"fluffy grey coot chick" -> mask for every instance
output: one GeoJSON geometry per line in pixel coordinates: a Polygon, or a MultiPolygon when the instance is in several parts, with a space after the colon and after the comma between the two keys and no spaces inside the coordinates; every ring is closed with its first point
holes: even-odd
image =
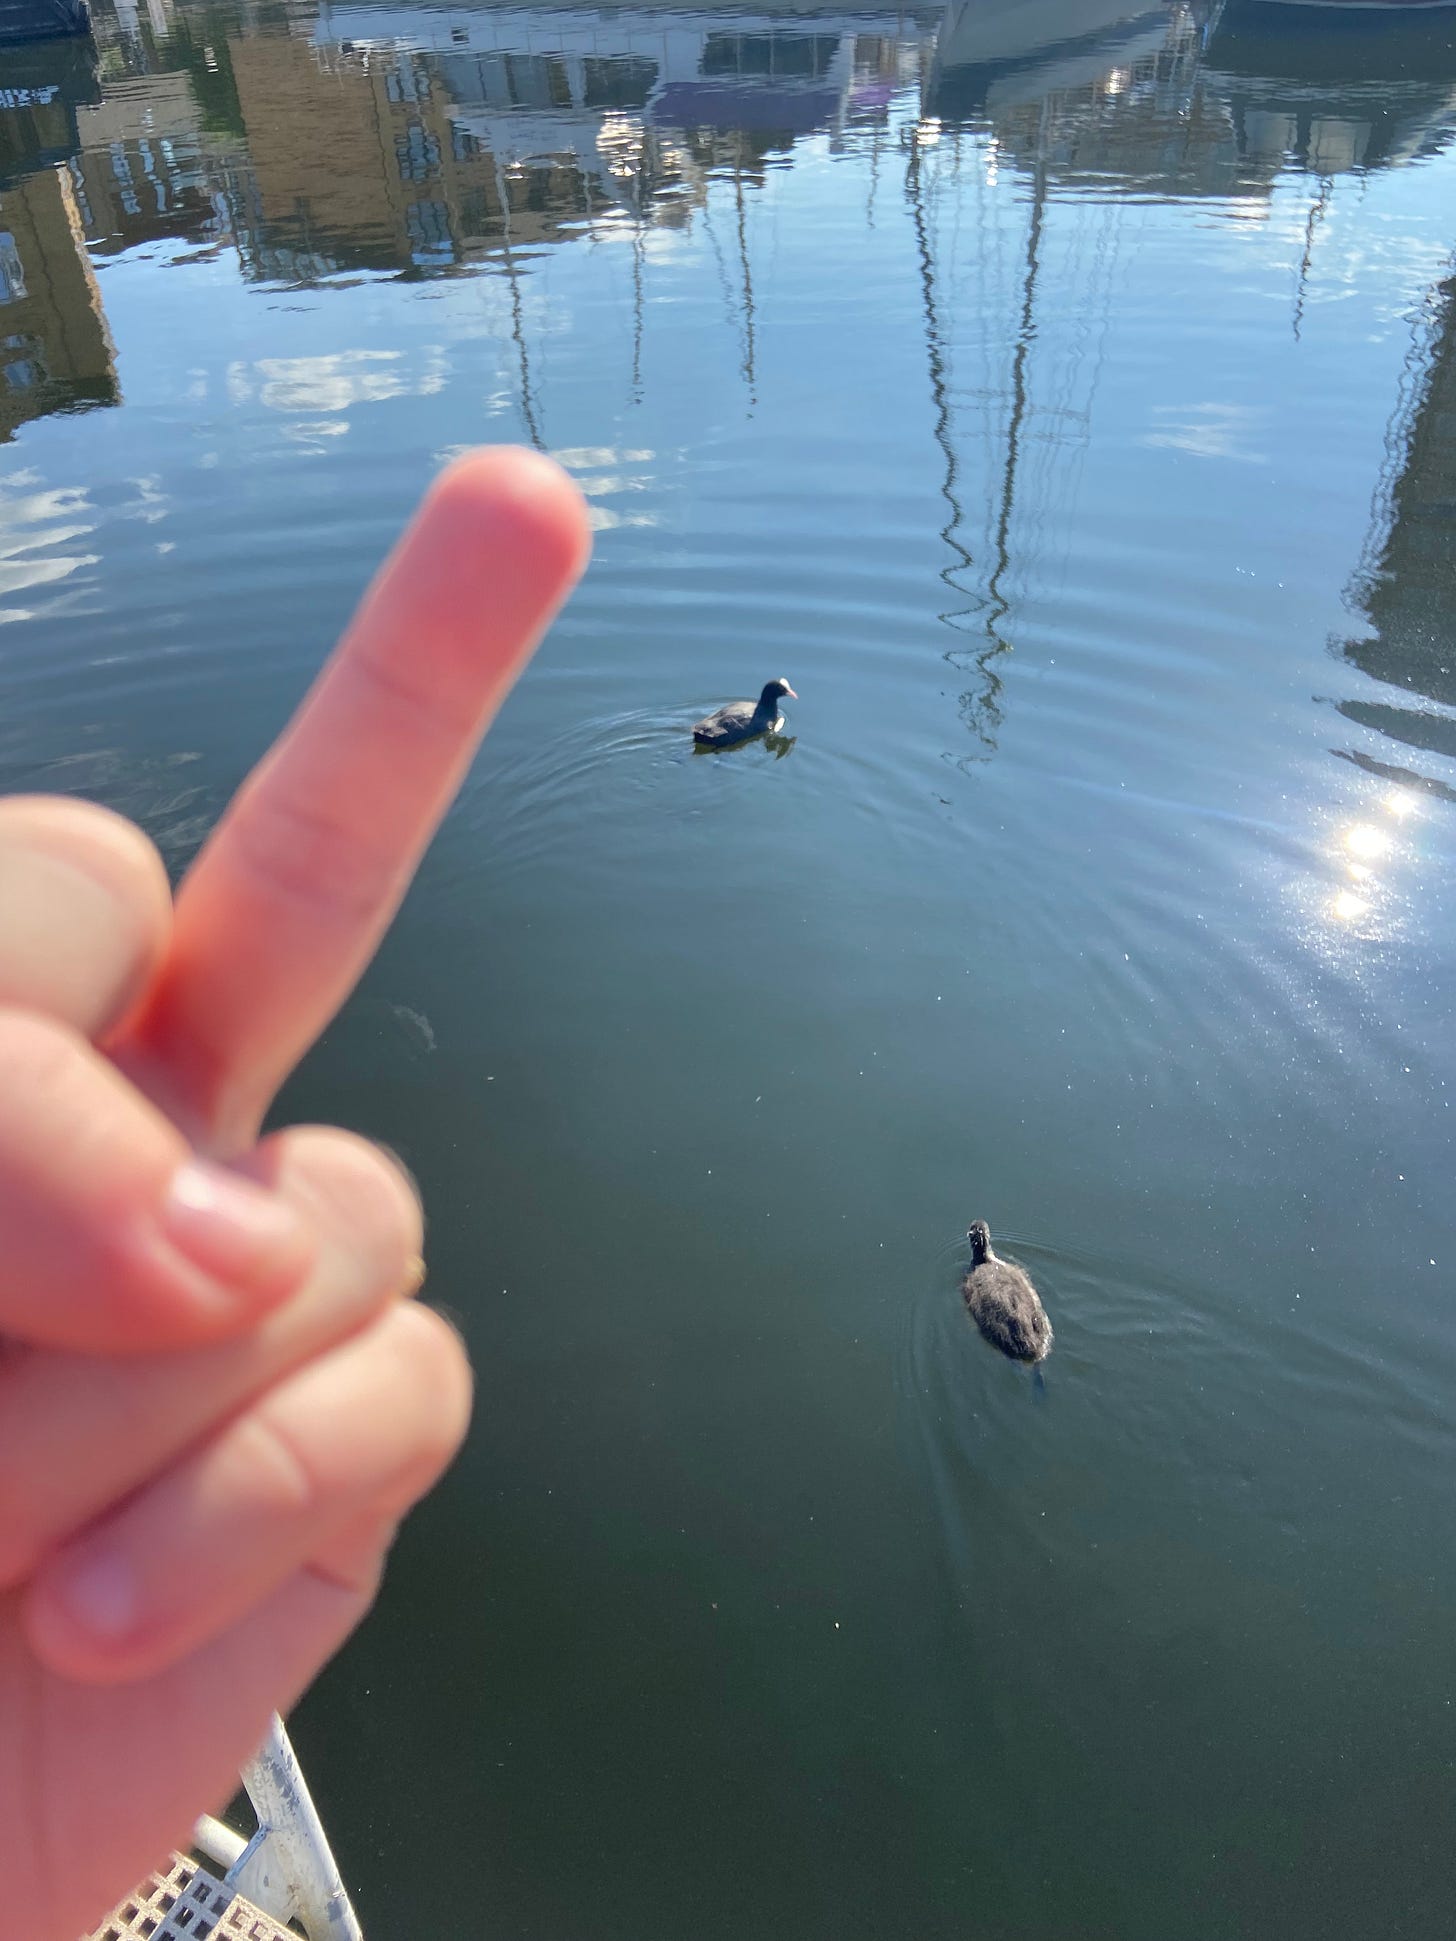
{"type": "Polygon", "coordinates": [[[967,1231],[973,1257],[961,1287],[968,1311],[985,1338],[1010,1358],[1032,1364],[1043,1361],[1053,1345],[1053,1333],[1041,1301],[1029,1278],[1020,1267],[995,1255],[987,1223],[978,1219],[967,1231]]]}
{"type": "Polygon", "coordinates": [[[783,727],[783,719],[778,709],[781,697],[799,698],[788,681],[779,677],[765,684],[757,702],[741,701],[726,704],[695,724],[692,731],[695,743],[709,747],[730,747],[783,727]]]}

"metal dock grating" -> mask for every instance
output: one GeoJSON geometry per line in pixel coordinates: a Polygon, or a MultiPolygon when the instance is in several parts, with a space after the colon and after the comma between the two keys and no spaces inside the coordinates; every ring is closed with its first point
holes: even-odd
{"type": "Polygon", "coordinates": [[[174,1854],[169,1870],[155,1872],[83,1941],[300,1941],[295,1931],[280,1924],[241,1897],[197,1862],[174,1854]]]}

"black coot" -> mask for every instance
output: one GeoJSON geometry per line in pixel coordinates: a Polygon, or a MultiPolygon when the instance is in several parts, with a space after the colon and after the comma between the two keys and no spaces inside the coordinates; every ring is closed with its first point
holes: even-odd
{"type": "Polygon", "coordinates": [[[967,1230],[973,1256],[962,1286],[967,1309],[985,1338],[1011,1358],[1030,1364],[1044,1360],[1053,1345],[1053,1333],[1042,1303],[1028,1277],[1020,1267],[995,1255],[986,1222],[978,1220],[967,1230]]]}
{"type": "Polygon", "coordinates": [[[726,704],[695,724],[692,732],[695,743],[701,746],[718,748],[731,747],[782,728],[783,719],[779,711],[781,697],[799,698],[787,680],[780,678],[766,683],[757,702],[741,701],[726,704]]]}

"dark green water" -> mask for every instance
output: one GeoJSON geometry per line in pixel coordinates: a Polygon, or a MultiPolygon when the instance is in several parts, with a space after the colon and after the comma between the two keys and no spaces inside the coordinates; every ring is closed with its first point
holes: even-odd
{"type": "Polygon", "coordinates": [[[1456,285],[1456,11],[1005,5],[942,10],[177,7],[99,18],[100,79],[63,49],[0,62],[0,783],[91,792],[140,818],[179,866],[302,690],[376,560],[442,456],[476,440],[536,440],[580,476],[600,525],[595,568],[502,718],[379,961],[283,1102],[289,1115],[341,1117],[404,1151],[431,1205],[432,1289],[463,1321],[480,1376],[469,1451],[402,1540],[378,1613],[297,1714],[295,1733],[371,1937],[655,1937],[1430,1937],[1450,1926],[1453,1882],[1456,936],[1456,285]],[[957,1293],[962,1233],[977,1214],[1037,1274],[1057,1330],[1044,1399],[968,1330],[957,1293]],[[695,759],[684,730],[699,712],[783,672],[798,690],[788,748],[695,759]]]}

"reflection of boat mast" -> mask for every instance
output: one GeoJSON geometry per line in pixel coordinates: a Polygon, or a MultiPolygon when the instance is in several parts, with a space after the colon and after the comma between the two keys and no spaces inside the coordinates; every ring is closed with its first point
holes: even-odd
{"type": "Polygon", "coordinates": [[[532,387],[519,281],[519,271],[511,241],[511,209],[508,181],[497,152],[493,157],[496,185],[502,211],[503,235],[503,252],[511,292],[512,334],[519,356],[521,375],[521,408],[530,441],[537,450],[545,450],[532,387]]]}
{"type": "Polygon", "coordinates": [[[1319,190],[1311,204],[1306,223],[1304,246],[1297,275],[1296,296],[1293,318],[1293,332],[1295,343],[1300,342],[1306,292],[1312,264],[1316,233],[1328,210],[1333,188],[1333,178],[1327,174],[1319,177],[1319,190]]]}
{"type": "Polygon", "coordinates": [[[719,241],[712,215],[711,180],[702,203],[702,220],[715,260],[720,288],[723,298],[725,312],[736,331],[737,321],[737,309],[730,285],[722,247],[719,241]]]}
{"type": "Polygon", "coordinates": [[[635,215],[633,241],[633,341],[632,364],[632,400],[635,405],[642,404],[642,362],[644,307],[644,259],[645,251],[643,219],[639,208],[635,215]]]}
{"type": "Polygon", "coordinates": [[[753,292],[746,234],[746,215],[742,173],[742,137],[740,133],[735,148],[734,177],[739,250],[743,289],[744,351],[742,370],[749,392],[751,407],[757,403],[755,387],[755,317],[753,292]]]}
{"type": "MultiPolygon", "coordinates": [[[[924,310],[928,370],[935,415],[933,435],[944,459],[944,476],[941,488],[950,515],[939,536],[957,558],[942,569],[940,577],[955,595],[964,595],[955,578],[956,571],[972,568],[975,561],[958,536],[964,515],[957,494],[958,461],[950,434],[950,405],[944,345],[938,313],[934,266],[926,214],[921,162],[921,130],[917,123],[909,132],[906,190],[915,232],[924,310]]],[[[944,613],[940,617],[947,625],[955,625],[960,614],[944,613]]]]}
{"type": "Polygon", "coordinates": [[[636,173],[632,187],[633,235],[633,312],[632,401],[635,406],[642,404],[642,361],[644,310],[645,205],[651,190],[649,179],[649,160],[652,132],[644,123],[636,173]]]}
{"type": "MultiPolygon", "coordinates": [[[[987,585],[983,626],[987,644],[968,655],[983,680],[980,693],[962,696],[962,709],[981,740],[991,742],[1001,719],[999,700],[1002,684],[992,664],[1011,645],[998,630],[1011,605],[1003,586],[1010,566],[1010,543],[1023,441],[1030,403],[1028,371],[1031,344],[1035,336],[1034,307],[1047,193],[1047,174],[1039,143],[1027,237],[1021,307],[1011,368],[1011,412],[1007,429],[1002,482],[992,543],[993,565],[987,585]]],[[[942,493],[951,514],[940,534],[955,558],[941,570],[942,581],[957,594],[965,593],[956,576],[976,563],[959,536],[964,516],[958,493],[958,464],[951,432],[950,390],[922,177],[920,130],[918,124],[910,133],[907,191],[916,237],[926,327],[927,361],[936,416],[934,435],[944,458],[942,493]]],[[[968,610],[941,614],[944,623],[956,628],[968,610]]],[[[958,666],[965,664],[965,654],[953,649],[949,657],[958,666]]]]}
{"type": "Polygon", "coordinates": [[[1035,336],[1034,300],[1046,198],[1046,174],[1043,143],[1039,141],[1034,169],[1031,214],[1028,230],[1022,306],[1012,365],[1012,411],[1008,428],[1006,465],[995,539],[996,563],[988,587],[992,603],[986,622],[989,635],[1010,608],[1000,587],[1009,564],[1009,539],[1021,442],[1028,404],[1027,368],[1031,344],[1035,336]]]}

